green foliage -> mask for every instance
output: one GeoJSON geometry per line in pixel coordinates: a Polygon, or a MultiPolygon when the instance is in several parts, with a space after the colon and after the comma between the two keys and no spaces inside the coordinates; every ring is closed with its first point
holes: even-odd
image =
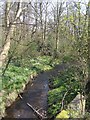
{"type": "Polygon", "coordinates": [[[49,107],[48,110],[48,114],[51,115],[51,116],[56,114],[58,110],[59,112],[61,105],[61,101],[64,95],[66,90],[64,86],[60,86],[62,87],[59,87],[55,89],[50,90],[48,93],[48,103],[49,107]]]}
{"type": "MultiPolygon", "coordinates": [[[[7,99],[7,97],[12,91],[19,92],[20,92],[23,87],[24,90],[25,85],[28,81],[27,77],[30,73],[30,75],[35,75],[42,71],[45,71],[50,69],[60,62],[60,60],[64,63],[75,61],[75,58],[75,57],[82,63],[80,63],[83,68],[83,71],[81,69],[77,67],[72,67],[65,71],[60,73],[57,77],[52,80],[50,80],[50,85],[52,89],[53,90],[49,91],[49,95],[48,100],[51,105],[50,109],[49,113],[55,115],[58,110],[61,106],[61,101],[65,93],[69,90],[69,94],[67,93],[65,100],[65,104],[71,101],[77,93],[78,92],[82,91],[82,84],[86,83],[81,81],[85,80],[83,76],[83,72],[86,72],[86,68],[88,63],[87,64],[87,59],[89,55],[90,42],[88,42],[88,35],[89,29],[88,25],[89,21],[87,19],[87,15],[83,14],[83,10],[82,9],[83,7],[88,8],[87,4],[80,3],[78,2],[74,2],[74,3],[66,5],[66,9],[64,10],[63,11],[64,5],[64,4],[60,5],[61,3],[57,6],[54,8],[58,11],[54,13],[56,14],[49,14],[54,12],[52,9],[46,9],[46,6],[48,4],[43,4],[44,11],[42,12],[42,16],[46,15],[46,18],[50,18],[48,20],[44,19],[42,23],[46,23],[46,28],[44,24],[42,29],[41,23],[36,25],[38,26],[29,27],[26,23],[21,25],[21,24],[16,25],[15,28],[14,33],[10,42],[10,48],[8,56],[6,56],[8,60],[10,55],[13,55],[12,58],[17,60],[12,60],[12,64],[10,64],[3,78],[3,91],[5,99],[3,100],[7,99]],[[52,61],[52,57],[46,56],[37,57],[40,55],[52,55],[54,58],[54,50],[57,51],[56,54],[61,60],[55,59],[56,60],[52,61]],[[61,15],[60,17],[58,13],[61,11],[61,15]],[[57,43],[57,48],[56,46],[57,43]],[[56,101],[55,103],[53,102],[56,101]]],[[[3,27],[1,31],[2,37],[0,37],[0,39],[2,38],[2,46],[3,48],[5,41],[6,43],[8,37],[7,36],[8,30],[7,33],[4,27],[3,27]]],[[[36,14],[37,12],[32,10],[32,15],[27,8],[25,12],[25,21],[22,21],[29,23],[28,20],[28,15],[33,16],[35,16],[34,22],[35,21],[37,16],[36,14]]],[[[9,13],[8,15],[9,20],[10,18],[10,23],[13,23],[14,19],[14,14],[12,17],[9,13]]],[[[12,7],[9,12],[11,12],[16,13],[16,9],[12,7]]],[[[3,22],[4,24],[4,20],[7,15],[2,14],[3,16],[3,22]]],[[[2,83],[0,80],[0,91],[2,88],[2,83]]],[[[8,13],[7,12],[8,8],[5,12],[2,9],[2,13],[8,13]]],[[[40,12],[40,5],[39,7],[37,3],[37,7],[40,12]]],[[[87,13],[87,9],[84,9],[86,12],[87,13]]],[[[16,8],[16,3],[14,7],[16,8]]],[[[1,49],[1,53],[2,51],[4,49],[1,49]]],[[[90,73],[90,72],[87,72],[87,74],[90,73]]],[[[4,106],[4,103],[1,104],[4,106]]],[[[40,19],[42,18],[37,18],[40,19]]]]}
{"type": "Polygon", "coordinates": [[[64,56],[62,59],[62,60],[64,63],[74,61],[75,60],[75,56],[73,56],[67,55],[69,56],[64,56]]]}
{"type": "Polygon", "coordinates": [[[2,81],[3,85],[2,83],[3,88],[2,92],[3,90],[3,95],[2,100],[3,100],[1,104],[2,104],[0,108],[1,112],[1,114],[4,114],[5,110],[5,106],[9,106],[16,98],[18,93],[22,91],[23,91],[24,87],[25,89],[25,83],[26,85],[27,81],[29,81],[27,78],[30,73],[30,70],[27,68],[18,67],[11,64],[10,64],[7,70],[6,71],[5,75],[2,77],[2,81]]]}
{"type": "Polygon", "coordinates": [[[23,82],[24,84],[28,81],[27,80],[28,75],[32,75],[39,72],[43,70],[43,71],[51,69],[51,67],[49,65],[50,58],[46,56],[46,58],[44,55],[43,57],[39,57],[36,59],[31,59],[30,61],[31,65],[30,63],[30,68],[19,67],[15,66],[12,64],[10,64],[6,72],[4,77],[3,78],[3,88],[9,90],[9,92],[15,89],[17,89],[17,90],[21,88],[23,86],[23,82]]]}
{"type": "Polygon", "coordinates": [[[76,67],[75,66],[71,66],[71,67],[65,70],[66,71],[61,71],[58,76],[52,79],[50,79],[51,89],[48,93],[48,103],[49,107],[48,109],[48,113],[50,116],[54,116],[56,115],[59,110],[60,112],[60,110],[62,106],[62,100],[65,94],[64,102],[63,100],[64,104],[63,102],[64,106],[62,107],[66,108],[69,103],[74,99],[78,92],[80,92],[82,90],[81,83],[81,77],[79,73],[80,73],[80,69],[76,67]],[[78,71],[76,70],[78,69],[78,71]]]}
{"type": "Polygon", "coordinates": [[[65,92],[66,91],[64,86],[60,86],[62,87],[59,87],[55,89],[50,90],[49,93],[50,97],[49,95],[48,102],[50,103],[49,106],[50,104],[55,102],[55,104],[58,100],[59,102],[61,97],[62,100],[63,95],[65,92]],[[55,98],[56,98],[56,99],[55,100],[55,98]]]}
{"type": "Polygon", "coordinates": [[[50,66],[55,67],[53,66],[57,65],[61,63],[61,60],[57,58],[53,59],[50,61],[50,66]]]}
{"type": "Polygon", "coordinates": [[[27,59],[24,59],[22,60],[22,65],[23,67],[35,67],[39,69],[43,69],[44,68],[44,66],[48,66],[49,67],[50,66],[50,61],[51,61],[52,57],[49,56],[38,56],[38,57],[33,57],[33,58],[29,57],[27,59]],[[44,65],[44,66],[43,65],[44,65]]]}
{"type": "Polygon", "coordinates": [[[70,118],[80,118],[84,117],[80,115],[79,110],[66,109],[67,112],[68,110],[68,114],[70,118]]]}
{"type": "Polygon", "coordinates": [[[43,71],[48,70],[52,68],[50,65],[50,63],[51,57],[47,56],[44,56],[40,57],[40,56],[34,59],[31,59],[30,61],[30,65],[33,70],[33,68],[39,71],[43,71]]]}
{"type": "Polygon", "coordinates": [[[90,118],[90,113],[88,112],[86,112],[84,118],[84,119],[89,120],[90,118]]]}
{"type": "Polygon", "coordinates": [[[25,83],[27,79],[27,75],[28,76],[30,72],[29,69],[25,68],[18,67],[16,66],[10,65],[7,70],[5,76],[2,77],[3,83],[3,89],[7,89],[7,92],[9,92],[15,89],[17,90],[21,88],[23,85],[23,83],[25,83]]]}

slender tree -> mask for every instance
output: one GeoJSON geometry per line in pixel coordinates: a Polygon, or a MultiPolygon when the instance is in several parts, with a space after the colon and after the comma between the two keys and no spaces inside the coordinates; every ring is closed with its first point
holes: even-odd
{"type": "Polygon", "coordinates": [[[86,98],[87,96],[86,103],[86,111],[89,112],[90,112],[90,0],[89,0],[88,5],[87,11],[88,19],[88,37],[87,41],[88,45],[88,55],[87,59],[88,73],[88,81],[86,85],[86,98]]]}

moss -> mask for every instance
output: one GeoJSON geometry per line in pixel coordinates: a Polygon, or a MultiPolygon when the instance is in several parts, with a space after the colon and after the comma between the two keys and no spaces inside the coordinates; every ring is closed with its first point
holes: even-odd
{"type": "Polygon", "coordinates": [[[63,110],[56,116],[56,120],[58,118],[69,118],[68,111],[64,110],[63,110]]]}

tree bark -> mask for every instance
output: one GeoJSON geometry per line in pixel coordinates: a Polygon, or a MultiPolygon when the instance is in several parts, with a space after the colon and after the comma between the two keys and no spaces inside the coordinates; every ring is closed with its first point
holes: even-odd
{"type": "Polygon", "coordinates": [[[47,25],[47,9],[48,1],[46,4],[45,16],[44,29],[44,43],[45,45],[46,37],[47,25]]]}
{"type": "Polygon", "coordinates": [[[57,18],[56,25],[56,44],[55,53],[55,57],[58,57],[58,48],[59,46],[58,47],[59,43],[59,27],[60,19],[62,12],[62,7],[63,3],[61,1],[60,6],[58,1],[57,0],[57,16],[56,20],[57,18]]]}
{"type": "MultiPolygon", "coordinates": [[[[21,5],[22,3],[21,4],[22,0],[20,0],[19,7],[17,11],[17,13],[14,21],[12,25],[10,26],[9,27],[9,31],[6,39],[5,44],[2,51],[0,55],[0,68],[2,68],[4,63],[5,63],[6,58],[7,58],[10,47],[11,43],[11,40],[13,37],[14,30],[16,21],[20,16],[20,15],[22,11],[21,5]]],[[[8,5],[8,0],[7,3],[8,5]]],[[[7,20],[8,22],[8,19],[7,20]]]]}
{"type": "Polygon", "coordinates": [[[87,9],[88,13],[87,11],[88,17],[88,37],[87,41],[88,45],[88,54],[86,55],[88,55],[87,59],[88,73],[88,81],[86,85],[86,111],[89,112],[90,112],[90,0],[89,0],[88,5],[88,11],[87,9]]]}

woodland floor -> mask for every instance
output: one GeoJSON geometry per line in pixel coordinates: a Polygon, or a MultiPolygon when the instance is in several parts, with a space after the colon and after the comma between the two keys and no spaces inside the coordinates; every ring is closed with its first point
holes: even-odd
{"type": "MultiPolygon", "coordinates": [[[[31,85],[31,83],[27,85],[24,91],[21,95],[23,99],[22,100],[19,96],[16,100],[11,106],[6,109],[6,114],[7,114],[5,118],[38,118],[38,113],[37,115],[35,111],[31,109],[31,107],[26,104],[29,103],[36,111],[40,113],[40,115],[45,117],[47,116],[47,110],[48,106],[47,102],[47,98],[49,87],[49,81],[48,83],[49,79],[51,79],[53,77],[57,76],[59,72],[64,70],[67,66],[66,64],[61,64],[63,65],[58,65],[56,66],[51,70],[44,72],[40,73],[37,77],[36,76],[32,83],[31,85]]],[[[40,117],[39,115],[39,120],[40,118],[40,117]]]]}

